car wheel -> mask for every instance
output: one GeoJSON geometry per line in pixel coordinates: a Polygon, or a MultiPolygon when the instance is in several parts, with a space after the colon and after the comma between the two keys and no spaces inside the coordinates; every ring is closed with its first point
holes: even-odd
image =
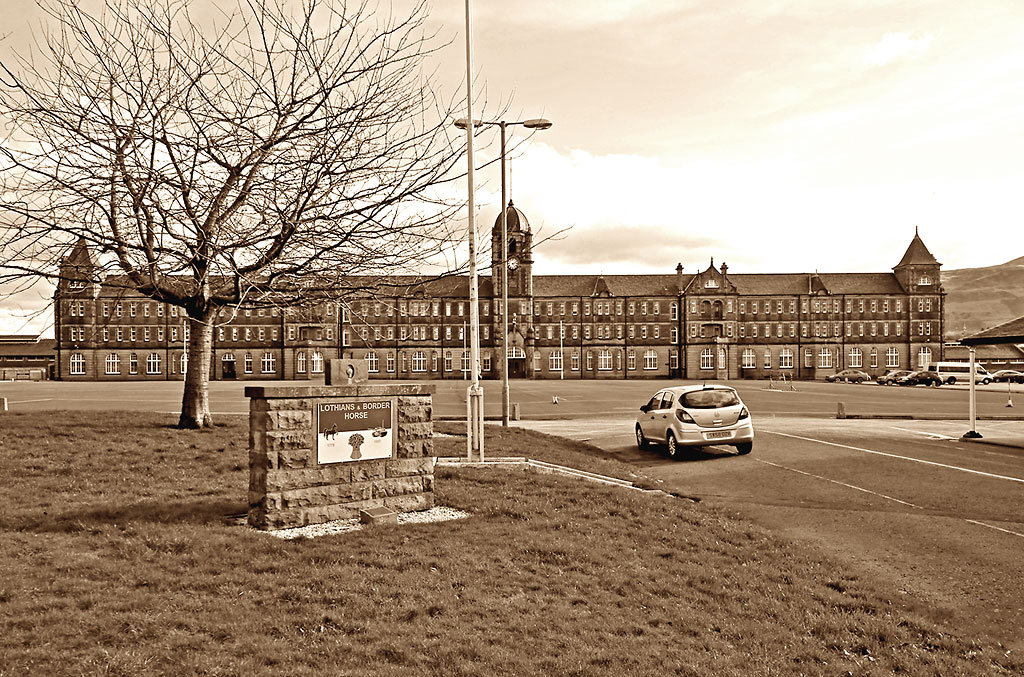
{"type": "Polygon", "coordinates": [[[950,385],[954,385],[957,381],[956,377],[949,377],[946,382],[946,383],[950,385]]]}
{"type": "Polygon", "coordinates": [[[666,439],[667,451],[669,458],[676,459],[680,456],[680,451],[674,434],[671,430],[667,432],[666,439]]]}
{"type": "Polygon", "coordinates": [[[858,377],[854,381],[855,384],[859,384],[863,383],[863,379],[858,377]]]}
{"type": "Polygon", "coordinates": [[[735,447],[739,455],[744,455],[749,454],[752,450],[752,442],[745,442],[747,443],[736,444],[735,447]]]}
{"type": "Polygon", "coordinates": [[[644,449],[649,446],[649,442],[645,437],[639,424],[637,424],[635,430],[636,439],[637,447],[640,449],[644,449]]]}
{"type": "Polygon", "coordinates": [[[933,387],[938,387],[942,384],[940,380],[934,380],[929,384],[933,387]]]}
{"type": "Polygon", "coordinates": [[[987,378],[983,378],[981,382],[982,385],[987,385],[992,382],[991,381],[991,380],[987,378]]]}

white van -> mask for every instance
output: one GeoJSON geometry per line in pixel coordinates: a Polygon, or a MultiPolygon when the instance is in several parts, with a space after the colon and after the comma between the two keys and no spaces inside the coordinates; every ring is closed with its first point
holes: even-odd
{"type": "MultiPolygon", "coordinates": [[[[970,377],[970,365],[966,362],[939,362],[929,364],[928,370],[937,372],[943,380],[944,384],[954,384],[958,382],[965,383],[969,383],[970,377]]],[[[984,367],[979,364],[975,364],[975,381],[980,384],[986,385],[992,382],[992,376],[984,367]]]]}

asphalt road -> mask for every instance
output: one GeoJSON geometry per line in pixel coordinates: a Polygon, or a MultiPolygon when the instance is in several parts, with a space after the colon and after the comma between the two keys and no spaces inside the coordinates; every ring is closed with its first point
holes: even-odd
{"type": "MultiPolygon", "coordinates": [[[[632,417],[602,420],[526,421],[519,425],[589,441],[662,483],[665,488],[751,520],[848,563],[853,570],[884,581],[901,596],[892,603],[918,607],[934,618],[981,630],[1019,652],[1024,648],[1024,449],[960,441],[963,422],[933,420],[842,420],[775,415],[760,419],[753,405],[757,436],[753,453],[737,457],[729,447],[712,447],[677,461],[668,460],[660,450],[638,450],[634,442],[632,417]]],[[[982,421],[977,429],[990,439],[1012,435],[1024,441],[1024,421],[982,421]]]]}

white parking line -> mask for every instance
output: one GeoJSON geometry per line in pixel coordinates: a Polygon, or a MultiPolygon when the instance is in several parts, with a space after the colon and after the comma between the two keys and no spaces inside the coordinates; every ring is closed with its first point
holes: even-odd
{"type": "Polygon", "coordinates": [[[1024,538],[1024,534],[985,523],[976,520],[966,519],[965,521],[973,524],[982,526],[1002,532],[1024,538]]]}
{"type": "Polygon", "coordinates": [[[55,398],[43,398],[41,399],[22,400],[18,401],[9,401],[9,404],[17,404],[37,402],[51,401],[55,398]]]}
{"type": "Polygon", "coordinates": [[[957,440],[959,438],[932,432],[915,430],[893,426],[890,426],[892,429],[926,436],[934,440],[957,440]]]}
{"type": "Polygon", "coordinates": [[[1024,484],[1024,478],[1020,478],[995,474],[962,467],[893,454],[846,445],[813,438],[772,431],[764,431],[767,433],[826,445],[876,455],[954,470],[972,474],[1024,484]]]}
{"type": "Polygon", "coordinates": [[[842,482],[789,467],[756,458],[754,460],[764,464],[798,473],[807,476],[832,483],[886,499],[904,505],[917,509],[922,509],[920,506],[883,494],[869,490],[865,488],[842,482]]]}

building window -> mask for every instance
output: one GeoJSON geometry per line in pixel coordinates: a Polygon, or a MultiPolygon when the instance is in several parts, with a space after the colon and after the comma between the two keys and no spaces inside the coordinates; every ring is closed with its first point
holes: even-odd
{"type": "Polygon", "coordinates": [[[147,367],[146,374],[161,374],[161,361],[158,353],[151,353],[147,356],[146,363],[147,367]]]}
{"type": "Polygon", "coordinates": [[[115,375],[120,374],[120,357],[115,353],[111,353],[106,356],[105,363],[105,373],[108,375],[115,375]]]}
{"type": "Polygon", "coordinates": [[[921,347],[918,354],[918,369],[922,370],[927,369],[932,357],[932,350],[928,347],[921,347]]]}
{"type": "Polygon", "coordinates": [[[756,367],[756,360],[755,351],[751,348],[744,348],[742,355],[741,368],[746,369],[752,369],[756,367]]]}
{"type": "Polygon", "coordinates": [[[804,368],[813,368],[814,364],[813,354],[812,350],[808,348],[804,352],[804,368]]]}
{"type": "Polygon", "coordinates": [[[700,370],[714,370],[714,354],[712,348],[705,348],[701,350],[700,359],[700,370]]]}
{"type": "Polygon", "coordinates": [[[85,375],[85,361],[84,356],[80,353],[72,353],[70,357],[69,367],[71,375],[85,375]]]}
{"type": "Polygon", "coordinates": [[[900,353],[898,348],[894,347],[887,348],[886,361],[886,368],[898,368],[900,365],[900,353]]]}
{"type": "Polygon", "coordinates": [[[863,354],[862,349],[856,347],[851,349],[850,353],[849,364],[850,368],[861,368],[863,365],[863,354]]]}
{"type": "Polygon", "coordinates": [[[826,347],[819,348],[818,361],[818,368],[832,368],[832,352],[830,348],[826,347]]]}
{"type": "Polygon", "coordinates": [[[556,350],[549,354],[549,371],[557,371],[561,372],[563,369],[563,358],[560,350],[556,350]]]}
{"type": "Polygon", "coordinates": [[[379,373],[379,360],[378,356],[373,350],[366,354],[367,368],[369,373],[379,373]]]}
{"type": "Polygon", "coordinates": [[[323,373],[324,369],[324,359],[323,354],[319,351],[315,351],[311,354],[310,361],[310,373],[323,373]]]}
{"type": "Polygon", "coordinates": [[[271,374],[276,372],[276,356],[272,353],[266,352],[262,354],[261,365],[261,373],[266,374],[271,374]]]}
{"type": "MultiPolygon", "coordinates": [[[[394,353],[388,352],[386,359],[386,369],[388,373],[394,373],[396,368],[395,355],[394,353]]],[[[389,306],[389,312],[392,308],[392,306],[389,306]]]]}
{"type": "Polygon", "coordinates": [[[580,356],[578,352],[574,351],[571,356],[571,371],[580,371],[580,356]]]}
{"type": "Polygon", "coordinates": [[[426,354],[422,351],[416,351],[412,357],[412,372],[426,372],[426,354]]]}
{"type": "Polygon", "coordinates": [[[296,373],[306,373],[307,369],[307,359],[306,355],[304,351],[301,351],[296,354],[296,373]]]}
{"type": "Polygon", "coordinates": [[[763,354],[763,365],[764,369],[771,369],[772,363],[772,354],[770,349],[766,348],[763,354]]]}
{"type": "Polygon", "coordinates": [[[463,373],[466,374],[470,371],[470,358],[471,356],[469,351],[463,351],[461,357],[460,364],[460,368],[463,373]]]}
{"type": "Polygon", "coordinates": [[[249,374],[253,374],[253,358],[252,354],[247,352],[244,356],[243,361],[243,365],[244,373],[249,374]]]}
{"type": "Polygon", "coordinates": [[[606,349],[599,350],[598,359],[598,371],[606,371],[612,369],[612,355],[610,350],[606,349]]]}
{"type": "Polygon", "coordinates": [[[793,369],[793,353],[792,349],[786,348],[780,349],[779,364],[780,369],[793,369]]]}
{"type": "Polygon", "coordinates": [[[870,368],[877,368],[878,364],[878,352],[876,348],[871,348],[870,353],[870,368]]]}

